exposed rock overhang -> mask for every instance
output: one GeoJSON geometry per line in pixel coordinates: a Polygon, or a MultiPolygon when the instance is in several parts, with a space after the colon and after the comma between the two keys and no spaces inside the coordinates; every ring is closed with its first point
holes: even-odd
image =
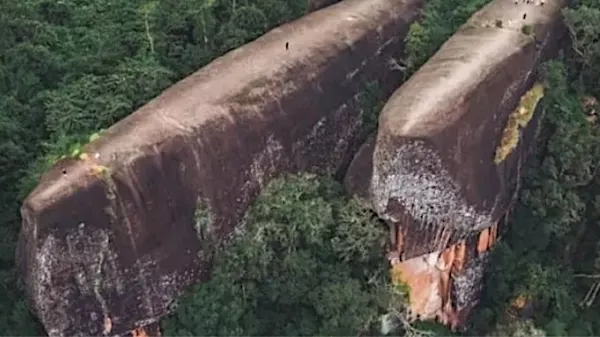
{"type": "MultiPolygon", "coordinates": [[[[403,261],[399,259],[398,250],[391,252],[388,257],[392,265],[392,277],[394,282],[403,282],[409,287],[410,297],[410,319],[435,320],[456,330],[463,328],[467,318],[478,303],[486,264],[489,259],[490,250],[497,240],[498,225],[494,225],[483,230],[479,234],[467,238],[445,249],[403,261]]],[[[401,238],[398,242],[402,242],[401,238]]]]}
{"type": "Polygon", "coordinates": [[[494,157],[510,115],[516,108],[521,98],[533,85],[537,64],[555,55],[564,33],[560,12],[565,1],[547,1],[544,5],[498,0],[491,3],[478,12],[449,39],[431,59],[394,93],[383,109],[376,138],[365,144],[353,161],[345,184],[352,192],[365,195],[379,216],[389,222],[398,225],[404,236],[403,258],[407,259],[441,250],[496,223],[504,215],[515,196],[523,163],[531,150],[541,112],[534,113],[527,124],[519,130],[520,140],[501,162],[495,163],[494,157]],[[367,192],[355,190],[366,187],[367,192]]]}
{"type": "Polygon", "coordinates": [[[98,139],[87,145],[79,158],[63,160],[42,177],[41,182],[25,201],[22,210],[23,223],[19,243],[18,261],[31,304],[50,336],[119,335],[157,321],[184,287],[200,279],[209,265],[210,252],[203,243],[213,241],[215,246],[227,238],[263,185],[278,173],[302,170],[332,172],[349,160],[361,141],[361,112],[355,100],[362,83],[378,79],[384,91],[391,93],[399,83],[402,75],[389,70],[388,59],[402,49],[404,35],[419,13],[424,0],[347,0],[308,15],[294,22],[277,28],[254,41],[225,55],[173,86],[131,115],[110,128],[98,139]],[[197,208],[207,213],[211,230],[201,234],[196,232],[193,218],[197,208]]]}

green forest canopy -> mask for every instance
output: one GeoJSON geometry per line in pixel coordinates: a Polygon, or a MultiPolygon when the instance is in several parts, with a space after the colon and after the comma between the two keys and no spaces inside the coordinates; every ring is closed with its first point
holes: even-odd
{"type": "MultiPolygon", "coordinates": [[[[13,256],[20,222],[18,210],[22,199],[36,183],[38,175],[62,155],[87,142],[90,136],[134,111],[165,88],[220,55],[305,12],[303,0],[194,0],[182,1],[100,0],[94,1],[0,0],[0,176],[0,226],[1,234],[0,275],[0,331],[7,335],[39,335],[42,331],[25,306],[22,290],[18,288],[13,256]]],[[[600,286],[599,230],[600,200],[597,196],[600,149],[598,127],[590,113],[600,92],[600,0],[581,0],[577,6],[564,12],[573,40],[572,48],[565,48],[562,57],[543,66],[542,73],[548,91],[543,102],[545,117],[536,154],[525,177],[518,202],[510,218],[507,232],[494,250],[482,302],[469,332],[478,335],[600,335],[600,304],[594,297],[600,286]],[[529,318],[520,317],[509,308],[512,300],[521,295],[536,309],[529,318]]],[[[366,262],[375,257],[378,222],[356,204],[343,196],[334,182],[323,178],[292,178],[274,183],[251,210],[254,221],[248,232],[265,231],[282,240],[315,240],[313,231],[326,231],[332,242],[313,241],[315,249],[299,249],[287,258],[319,271],[305,276],[298,287],[311,287],[316,297],[327,287],[334,296],[316,304],[308,303],[302,321],[282,309],[274,318],[255,309],[259,300],[284,305],[276,299],[248,295],[230,304],[237,307],[221,307],[218,295],[230,295],[240,278],[228,279],[235,265],[225,263],[213,273],[230,281],[199,286],[183,298],[176,314],[165,322],[166,333],[346,334],[352,331],[369,331],[373,316],[389,309],[389,302],[381,301],[380,291],[394,290],[356,272],[358,264],[341,263],[344,254],[361,254],[370,276],[383,274],[376,263],[366,262]],[[279,205],[288,194],[298,197],[290,209],[311,208],[306,217],[318,216],[328,221],[304,219],[316,227],[304,227],[292,213],[261,212],[261,204],[279,205]],[[349,221],[357,221],[364,233],[342,230],[349,221]],[[355,239],[357,249],[347,252],[336,248],[336,242],[347,245],[355,239]],[[210,307],[199,305],[197,299],[210,295],[215,301],[210,307]],[[339,314],[341,309],[353,308],[351,318],[339,314]],[[196,318],[211,314],[213,319],[201,322],[196,318]],[[302,231],[291,234],[288,226],[295,226],[302,231]],[[233,316],[213,315],[228,310],[233,316]]],[[[405,62],[412,74],[486,0],[430,0],[420,23],[411,26],[405,62]]],[[[257,291],[269,286],[274,294],[291,289],[296,270],[277,260],[245,259],[246,263],[260,263],[252,268],[257,291]],[[277,282],[264,282],[266,276],[283,270],[277,282]]],[[[279,249],[267,240],[253,246],[261,256],[271,256],[279,249]]],[[[244,257],[253,252],[239,247],[228,254],[244,257]]],[[[301,305],[306,299],[294,297],[291,307],[301,305]]],[[[428,324],[426,328],[436,334],[439,329],[428,324]]]]}
{"type": "Polygon", "coordinates": [[[340,184],[329,178],[306,175],[283,177],[270,183],[249,211],[243,235],[236,236],[228,249],[217,256],[210,280],[197,285],[182,299],[173,315],[163,323],[164,335],[171,336],[216,335],[223,336],[245,335],[260,336],[334,336],[378,333],[380,316],[390,311],[405,312],[405,288],[389,284],[390,274],[382,255],[388,237],[384,224],[370,211],[364,208],[355,200],[347,200],[340,184]]]}

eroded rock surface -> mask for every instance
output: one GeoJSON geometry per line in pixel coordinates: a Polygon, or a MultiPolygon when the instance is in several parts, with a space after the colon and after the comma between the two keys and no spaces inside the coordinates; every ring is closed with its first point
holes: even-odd
{"type": "Polygon", "coordinates": [[[353,193],[367,199],[380,217],[388,222],[394,234],[397,267],[404,271],[404,279],[416,289],[411,299],[413,310],[426,320],[436,318],[454,327],[459,327],[476,301],[485,259],[485,253],[477,252],[485,245],[474,239],[489,232],[507,212],[516,196],[522,167],[531,150],[542,112],[536,105],[544,92],[540,85],[534,85],[537,64],[555,55],[564,33],[559,13],[566,1],[553,1],[542,4],[496,0],[479,11],[448,40],[433,57],[393,94],[383,109],[376,136],[364,144],[353,161],[346,177],[346,187],[353,193]],[[450,270],[462,270],[462,276],[449,277],[450,270]],[[463,267],[458,269],[453,262],[457,257],[463,267]],[[448,289],[455,289],[451,297],[448,289]]]}
{"type": "Polygon", "coordinates": [[[530,150],[541,113],[535,113],[526,126],[519,129],[520,142],[501,162],[495,163],[494,158],[511,113],[515,112],[522,97],[534,85],[536,65],[553,55],[563,31],[559,18],[562,2],[556,1],[541,6],[529,5],[499,0],[493,2],[475,15],[409,80],[394,93],[383,109],[376,139],[365,144],[353,161],[346,179],[346,184],[352,192],[368,196],[379,216],[392,223],[400,224],[405,242],[403,256],[409,258],[438,251],[494,224],[504,215],[516,192],[521,167],[530,150]],[[523,25],[533,25],[535,34],[523,33],[523,25]],[[505,22],[503,28],[493,25],[498,20],[505,22]],[[355,190],[366,186],[368,193],[355,190]],[[528,13],[526,21],[521,18],[524,11],[528,13]]]}
{"type": "Polygon", "coordinates": [[[320,9],[338,2],[342,0],[308,0],[308,5],[307,7],[309,11],[312,11],[320,9]]]}
{"type": "Polygon", "coordinates": [[[334,172],[351,160],[352,154],[364,139],[361,110],[356,104],[356,97],[365,81],[378,80],[384,93],[390,94],[398,85],[402,74],[389,70],[389,59],[401,50],[409,24],[416,18],[424,0],[346,0],[277,28],[254,41],[219,58],[204,68],[176,84],[131,115],[110,128],[98,139],[87,145],[83,155],[57,163],[25,201],[21,211],[23,222],[19,245],[18,260],[31,304],[50,336],[120,335],[155,322],[166,313],[174,298],[188,285],[202,278],[209,263],[212,250],[227,239],[262,186],[278,173],[301,171],[334,172]]]}
{"type": "MultiPolygon", "coordinates": [[[[484,230],[480,234],[458,242],[443,250],[401,261],[398,252],[402,250],[401,247],[390,253],[389,258],[393,269],[394,281],[406,283],[410,290],[410,306],[412,319],[434,319],[454,329],[460,328],[467,318],[476,304],[481,290],[485,266],[491,249],[497,238],[497,224],[484,230]]],[[[402,244],[402,240],[397,240],[398,244],[402,244]]]]}

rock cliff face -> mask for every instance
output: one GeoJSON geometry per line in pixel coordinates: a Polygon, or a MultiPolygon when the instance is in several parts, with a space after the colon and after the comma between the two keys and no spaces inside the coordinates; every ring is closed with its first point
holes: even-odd
{"type": "Polygon", "coordinates": [[[320,9],[338,2],[342,0],[310,0],[308,1],[308,5],[307,7],[309,11],[312,11],[320,9]]]}
{"type": "Polygon", "coordinates": [[[347,164],[364,138],[362,110],[357,106],[356,98],[365,82],[377,80],[384,94],[390,94],[399,84],[401,75],[389,69],[389,59],[401,50],[409,24],[417,17],[424,0],[347,0],[275,29],[255,41],[229,53],[173,86],[131,115],[110,128],[98,139],[87,145],[83,154],[57,163],[25,201],[21,211],[23,220],[18,253],[18,261],[32,306],[51,336],[118,335],[157,321],[184,287],[202,278],[209,263],[212,249],[225,241],[263,185],[278,173],[301,171],[334,172],[347,164]]]}
{"type": "Polygon", "coordinates": [[[554,55],[564,31],[559,13],[565,1],[531,2],[496,0],[478,12],[449,39],[431,59],[394,93],[383,109],[377,134],[364,144],[351,165],[346,180],[347,188],[370,202],[378,215],[390,224],[396,249],[389,255],[392,263],[412,289],[411,303],[414,314],[427,319],[435,318],[456,328],[463,323],[470,310],[476,303],[488,248],[497,238],[497,223],[506,214],[515,198],[522,166],[531,149],[542,111],[536,111],[537,103],[543,95],[542,85],[535,85],[536,67],[540,62],[554,55]]]}

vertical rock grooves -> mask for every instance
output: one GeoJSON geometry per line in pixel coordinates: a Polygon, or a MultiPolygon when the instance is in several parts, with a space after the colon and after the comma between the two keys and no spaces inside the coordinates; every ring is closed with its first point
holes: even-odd
{"type": "Polygon", "coordinates": [[[203,200],[210,211],[210,236],[218,240],[225,240],[263,185],[279,173],[301,171],[334,172],[350,159],[364,137],[361,112],[356,100],[362,84],[376,80],[383,93],[389,94],[399,85],[402,74],[389,70],[389,59],[402,49],[404,37],[411,22],[417,18],[424,0],[346,0],[279,27],[250,43],[225,55],[173,86],[131,115],[113,126],[86,147],[82,158],[64,160],[43,176],[41,182],[25,201],[21,210],[23,218],[18,260],[32,306],[51,336],[120,335],[159,320],[182,289],[204,277],[208,262],[201,256],[208,256],[195,228],[194,217],[198,200],[203,200]]]}
{"type": "Polygon", "coordinates": [[[345,183],[350,192],[366,197],[378,215],[394,227],[396,252],[390,255],[404,272],[403,279],[421,288],[412,299],[415,311],[423,318],[437,318],[454,327],[459,327],[476,300],[486,254],[477,251],[478,237],[492,228],[507,211],[516,193],[522,164],[531,150],[541,112],[531,112],[526,123],[520,123],[519,140],[500,162],[494,158],[511,115],[535,81],[537,64],[555,55],[564,33],[560,12],[566,1],[552,1],[547,3],[495,0],[475,14],[441,47],[437,53],[394,93],[383,108],[376,137],[365,143],[351,164],[345,183]],[[456,249],[462,251],[461,266],[454,277],[439,276],[440,281],[413,281],[424,278],[423,272],[440,261],[447,270],[457,255],[456,249]],[[436,282],[444,283],[444,292],[438,292],[436,282]],[[433,301],[429,296],[446,298],[433,301]]]}

